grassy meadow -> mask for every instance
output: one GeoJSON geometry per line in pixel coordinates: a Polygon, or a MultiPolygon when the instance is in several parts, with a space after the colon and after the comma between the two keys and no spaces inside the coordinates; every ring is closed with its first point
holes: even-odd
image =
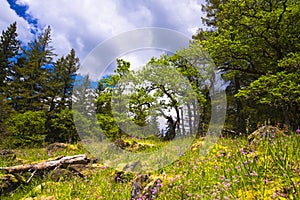
{"type": "MultiPolygon", "coordinates": [[[[295,132],[252,139],[250,143],[246,137],[228,138],[221,138],[211,147],[206,155],[200,155],[201,147],[205,144],[205,139],[197,139],[188,151],[181,155],[177,161],[156,171],[149,172],[149,179],[142,185],[144,189],[137,199],[237,199],[253,200],[258,199],[300,199],[300,135],[295,132]]],[[[122,199],[126,200],[131,198],[132,183],[137,174],[126,173],[116,180],[117,171],[98,162],[90,164],[80,170],[84,177],[77,176],[66,171],[56,174],[55,170],[47,172],[42,176],[35,175],[28,184],[26,182],[31,173],[19,175],[24,179],[22,184],[10,193],[2,193],[1,200],[19,199],[34,200],[42,199],[46,200],[63,199],[69,200],[80,199],[122,199]]],[[[16,157],[0,159],[0,167],[28,163],[33,163],[64,155],[73,155],[85,153],[90,157],[94,156],[79,144],[70,145],[66,148],[58,149],[52,152],[47,151],[47,148],[29,149],[20,149],[14,150],[16,157]]],[[[142,141],[130,138],[128,144],[134,140],[138,143],[142,141]]],[[[2,170],[0,177],[6,176],[2,170]]],[[[163,145],[162,141],[159,145],[163,145]]]]}

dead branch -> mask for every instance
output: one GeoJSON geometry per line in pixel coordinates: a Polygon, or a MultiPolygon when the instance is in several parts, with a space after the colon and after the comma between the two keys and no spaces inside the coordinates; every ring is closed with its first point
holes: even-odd
{"type": "Polygon", "coordinates": [[[45,161],[34,164],[26,164],[9,167],[0,167],[0,170],[3,170],[7,172],[5,173],[9,173],[11,174],[23,172],[34,171],[34,173],[38,171],[46,170],[50,170],[55,168],[58,167],[67,168],[69,165],[74,164],[86,164],[90,161],[89,160],[84,153],[81,155],[68,156],[57,158],[59,159],[45,161]]]}

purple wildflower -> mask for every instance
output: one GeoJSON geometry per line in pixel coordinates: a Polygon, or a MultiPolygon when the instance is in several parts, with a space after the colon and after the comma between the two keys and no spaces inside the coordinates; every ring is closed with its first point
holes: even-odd
{"type": "Polygon", "coordinates": [[[241,148],[240,151],[242,154],[243,155],[248,154],[243,150],[245,149],[241,148]]]}
{"type": "Polygon", "coordinates": [[[154,196],[157,192],[157,190],[155,186],[152,191],[152,193],[154,196]]]}

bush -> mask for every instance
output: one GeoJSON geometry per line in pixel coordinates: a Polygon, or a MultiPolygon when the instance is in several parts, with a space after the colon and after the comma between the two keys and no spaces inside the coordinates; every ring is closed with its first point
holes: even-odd
{"type": "Polygon", "coordinates": [[[46,120],[45,113],[41,111],[28,111],[24,113],[20,113],[12,114],[6,121],[7,130],[9,131],[9,135],[8,136],[4,142],[4,146],[7,148],[12,148],[28,146],[35,146],[42,143],[45,136],[46,131],[45,124],[46,120]]]}

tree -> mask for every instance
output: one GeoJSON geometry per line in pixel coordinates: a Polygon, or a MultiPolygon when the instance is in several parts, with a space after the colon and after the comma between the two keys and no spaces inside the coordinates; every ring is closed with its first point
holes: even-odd
{"type": "Polygon", "coordinates": [[[8,92],[8,96],[12,99],[11,103],[15,110],[20,112],[24,112],[28,110],[36,111],[40,110],[44,110],[44,111],[48,109],[45,103],[48,99],[47,94],[47,89],[48,79],[50,71],[49,69],[53,64],[52,60],[55,55],[53,52],[54,48],[50,45],[51,41],[51,37],[50,35],[51,31],[50,27],[45,29],[44,33],[32,42],[27,43],[29,47],[23,48],[23,55],[14,66],[14,73],[15,71],[14,79],[8,92]]]}
{"type": "MultiPolygon", "coordinates": [[[[250,98],[246,101],[236,97],[252,93],[249,90],[254,88],[253,93],[259,95],[256,90],[258,85],[263,84],[267,78],[269,82],[276,77],[281,77],[285,76],[282,71],[288,72],[289,65],[282,66],[277,65],[291,53],[295,53],[299,51],[299,23],[300,15],[299,13],[300,7],[297,1],[289,0],[279,1],[275,0],[265,1],[243,0],[239,1],[235,0],[218,1],[214,0],[208,0],[203,9],[208,13],[204,21],[212,29],[205,31],[201,29],[194,39],[199,40],[201,44],[213,59],[217,66],[223,73],[225,79],[230,81],[230,85],[227,89],[229,110],[228,111],[227,126],[231,126],[235,129],[242,132],[246,132],[246,124],[252,124],[252,128],[256,128],[256,123],[263,123],[270,118],[274,118],[273,123],[288,123],[282,120],[276,119],[279,114],[283,120],[286,116],[282,110],[286,110],[286,105],[282,103],[276,106],[269,103],[261,104],[264,97],[256,97],[260,102],[250,98]],[[276,112],[266,113],[263,120],[260,113],[267,110],[276,110],[276,112]],[[241,95],[234,96],[240,92],[241,95]],[[251,84],[253,86],[248,88],[251,84]]],[[[265,91],[278,90],[278,84],[265,85],[265,91]]],[[[295,110],[299,113],[299,109],[293,102],[289,110],[295,110]]],[[[293,80],[289,80],[293,82],[292,86],[298,83],[293,80]]],[[[278,78],[278,83],[282,83],[278,78]]],[[[276,99],[276,95],[272,98],[276,99]]]]}
{"type": "MultiPolygon", "coordinates": [[[[114,102],[112,102],[113,94],[114,89],[116,89],[118,83],[122,78],[128,74],[130,66],[130,63],[125,61],[121,59],[117,59],[117,67],[114,74],[108,76],[103,78],[98,82],[97,95],[95,103],[96,103],[96,110],[98,123],[101,127],[102,131],[108,139],[113,140],[119,138],[126,133],[121,127],[124,129],[126,122],[128,122],[128,118],[123,111],[124,105],[119,103],[122,103],[120,96],[117,94],[115,94],[114,102]],[[112,103],[114,103],[115,109],[113,110],[112,103]]],[[[115,92],[122,94],[123,88],[118,88],[115,92]]]]}
{"type": "MultiPolygon", "coordinates": [[[[264,75],[259,78],[251,83],[247,89],[240,90],[236,97],[241,98],[249,99],[254,101],[265,106],[272,106],[276,112],[283,112],[283,119],[284,124],[288,126],[296,129],[300,123],[299,120],[300,87],[300,71],[299,69],[300,57],[299,53],[292,53],[288,55],[288,58],[285,58],[279,62],[279,66],[288,69],[275,74],[269,75],[264,75]]],[[[278,122],[283,121],[280,119],[274,119],[278,122]]]]}
{"type": "Polygon", "coordinates": [[[13,68],[12,67],[15,59],[19,52],[20,48],[20,43],[17,38],[18,35],[16,31],[16,22],[14,22],[8,27],[6,31],[2,31],[2,33],[0,37],[0,93],[3,93],[5,89],[6,84],[11,81],[9,76],[13,76],[12,75],[13,68]]]}
{"type": "Polygon", "coordinates": [[[73,111],[67,108],[63,110],[62,110],[58,113],[57,113],[52,117],[48,123],[48,127],[49,127],[47,131],[46,141],[51,142],[68,142],[73,143],[78,141],[79,140],[79,136],[77,132],[75,124],[73,118],[73,111]]]}
{"type": "Polygon", "coordinates": [[[0,132],[1,136],[0,136],[3,140],[3,134],[6,130],[5,121],[9,116],[12,112],[12,110],[8,105],[8,101],[7,90],[11,81],[13,70],[13,65],[18,54],[20,49],[20,43],[17,39],[16,26],[16,22],[14,22],[6,29],[8,30],[2,31],[0,38],[0,132]]]}
{"type": "Polygon", "coordinates": [[[76,57],[75,51],[73,48],[66,57],[63,56],[56,61],[53,66],[53,72],[49,74],[49,81],[48,90],[47,97],[48,95],[49,113],[56,109],[56,112],[67,108],[70,109],[72,108],[72,96],[73,88],[75,83],[75,79],[76,73],[80,66],[78,57],[76,57]]]}
{"type": "MultiPolygon", "coordinates": [[[[193,107],[192,105],[196,97],[194,91],[186,77],[182,75],[174,60],[172,61],[170,57],[164,55],[157,59],[153,58],[140,70],[135,73],[131,73],[123,82],[123,85],[129,85],[128,90],[131,92],[127,92],[129,97],[129,116],[132,116],[134,121],[138,124],[143,126],[148,125],[152,117],[156,122],[156,118],[160,117],[165,119],[166,131],[160,133],[163,139],[170,140],[174,139],[180,132],[180,124],[184,124],[183,120],[180,116],[186,111],[186,107],[193,107]]],[[[193,126],[191,125],[189,130],[191,135],[193,135],[193,126]]],[[[198,117],[194,117],[192,120],[197,121],[198,117]]]]}

